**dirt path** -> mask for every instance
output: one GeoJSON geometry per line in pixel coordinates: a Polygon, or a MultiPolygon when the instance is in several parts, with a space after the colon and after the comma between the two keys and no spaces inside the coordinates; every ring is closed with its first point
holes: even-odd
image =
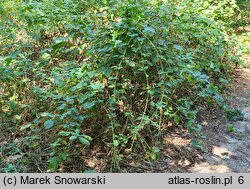
{"type": "MultiPolygon", "coordinates": [[[[203,155],[203,161],[195,164],[190,167],[187,171],[197,173],[214,173],[237,172],[250,172],[250,54],[245,57],[248,63],[247,68],[236,70],[238,75],[234,84],[232,92],[230,91],[227,98],[231,106],[239,108],[244,114],[244,119],[241,121],[232,122],[219,120],[223,118],[218,118],[211,123],[215,129],[208,128],[205,132],[207,136],[206,143],[209,148],[208,152],[203,155]],[[233,132],[228,132],[226,128],[229,124],[234,125],[235,131],[233,132]]],[[[250,42],[248,45],[250,46],[250,42]]]]}

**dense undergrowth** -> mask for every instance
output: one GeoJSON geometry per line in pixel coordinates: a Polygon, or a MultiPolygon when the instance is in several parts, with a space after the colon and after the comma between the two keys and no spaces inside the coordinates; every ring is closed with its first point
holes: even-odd
{"type": "Polygon", "coordinates": [[[171,1],[133,0],[98,0],[94,1],[70,0],[44,0],[38,1],[0,0],[0,135],[0,139],[8,142],[0,141],[0,156],[1,172],[43,171],[56,171],[65,164],[70,164],[94,150],[104,153],[110,163],[111,171],[119,170],[119,162],[131,153],[143,151],[143,157],[149,160],[155,159],[159,151],[158,147],[161,143],[161,138],[164,132],[176,126],[188,128],[194,147],[202,149],[201,125],[197,121],[197,116],[201,109],[215,107],[223,109],[230,118],[241,113],[228,108],[220,94],[220,92],[228,82],[232,68],[241,62],[236,42],[231,36],[231,26],[237,22],[239,10],[234,1],[225,0],[217,1],[200,1],[192,0],[180,2],[171,1]],[[4,163],[5,157],[13,155],[22,156],[16,165],[4,163]]]}

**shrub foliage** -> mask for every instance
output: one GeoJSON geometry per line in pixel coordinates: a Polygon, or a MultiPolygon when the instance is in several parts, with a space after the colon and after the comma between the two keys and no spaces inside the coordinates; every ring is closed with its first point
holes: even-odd
{"type": "Polygon", "coordinates": [[[169,1],[135,0],[99,0],[93,1],[71,0],[32,0],[28,1],[16,0],[1,0],[0,5],[0,29],[0,125],[8,130],[21,132],[22,140],[28,140],[32,144],[29,148],[33,149],[44,144],[49,153],[48,162],[50,171],[56,171],[59,165],[65,161],[76,158],[84,151],[90,150],[97,146],[112,160],[112,167],[119,168],[119,162],[126,150],[135,151],[142,149],[147,158],[155,159],[151,152],[158,152],[156,147],[160,142],[168,123],[174,126],[182,126],[188,129],[195,147],[202,148],[201,135],[201,126],[197,121],[197,115],[202,107],[216,105],[223,109],[227,108],[220,94],[221,87],[226,84],[233,65],[238,64],[236,43],[230,38],[230,32],[227,27],[227,21],[234,17],[237,7],[234,1],[225,0],[215,1],[200,1],[192,0],[180,2],[169,1]]]}

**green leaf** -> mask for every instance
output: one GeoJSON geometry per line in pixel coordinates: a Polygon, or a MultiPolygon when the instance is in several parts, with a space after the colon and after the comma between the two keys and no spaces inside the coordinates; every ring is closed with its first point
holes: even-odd
{"type": "Polygon", "coordinates": [[[79,141],[83,144],[86,145],[90,145],[90,142],[86,139],[82,137],[79,137],[79,141]]]}
{"type": "Polygon", "coordinates": [[[37,124],[41,121],[38,119],[37,119],[33,120],[34,125],[35,124],[37,124]]]}
{"type": "Polygon", "coordinates": [[[64,136],[68,136],[75,133],[71,132],[66,132],[62,131],[58,133],[59,135],[64,136]]]}
{"type": "Polygon", "coordinates": [[[156,32],[156,31],[153,27],[147,26],[145,26],[143,32],[150,35],[151,36],[153,36],[156,32]]]}
{"type": "Polygon", "coordinates": [[[22,131],[26,129],[31,127],[32,125],[33,124],[29,123],[25,125],[23,125],[20,129],[20,131],[22,131]]]}
{"type": "Polygon", "coordinates": [[[103,72],[103,74],[107,77],[111,76],[112,72],[112,68],[111,68],[107,66],[104,66],[98,69],[100,70],[98,71],[103,72]]]}
{"type": "Polygon", "coordinates": [[[52,120],[46,120],[48,121],[44,122],[44,127],[47,129],[49,129],[53,127],[54,125],[54,121],[52,120]]]}
{"type": "Polygon", "coordinates": [[[22,116],[18,115],[16,115],[12,117],[17,120],[21,120],[22,116]]]}
{"type": "Polygon", "coordinates": [[[237,109],[232,109],[230,108],[226,110],[227,116],[227,118],[231,121],[240,121],[244,120],[244,113],[237,109]]]}
{"type": "Polygon", "coordinates": [[[80,135],[82,136],[88,140],[88,141],[92,141],[93,139],[93,138],[87,135],[80,135]]]}
{"type": "Polygon", "coordinates": [[[193,147],[197,148],[198,149],[204,150],[204,146],[202,142],[202,141],[195,139],[193,139],[192,142],[193,147]]]}
{"type": "Polygon", "coordinates": [[[45,116],[52,118],[56,117],[54,116],[56,115],[46,112],[45,112],[41,113],[42,118],[43,117],[47,117],[45,116]]]}
{"type": "Polygon", "coordinates": [[[92,83],[91,82],[90,87],[95,90],[99,90],[103,88],[103,87],[102,83],[98,82],[94,83],[92,83]]]}
{"type": "Polygon", "coordinates": [[[183,47],[179,45],[174,45],[173,47],[178,50],[181,51],[183,50],[183,47]]]}
{"type": "Polygon", "coordinates": [[[78,136],[79,135],[81,130],[80,129],[76,129],[75,132],[78,136]]]}
{"type": "Polygon", "coordinates": [[[83,121],[86,119],[92,117],[89,115],[80,115],[82,116],[78,116],[77,119],[77,120],[82,122],[83,121]]]}
{"type": "Polygon", "coordinates": [[[154,153],[159,153],[160,151],[160,149],[156,147],[153,147],[152,150],[154,153]]]}
{"type": "Polygon", "coordinates": [[[3,14],[4,12],[4,10],[1,6],[0,8],[0,14],[3,14]]]}
{"type": "Polygon", "coordinates": [[[119,146],[119,141],[118,140],[114,140],[113,143],[115,147],[119,146]]]}
{"type": "Polygon", "coordinates": [[[61,104],[58,108],[57,106],[57,110],[60,110],[58,111],[63,110],[67,108],[67,105],[65,104],[61,104]]]}
{"type": "Polygon", "coordinates": [[[43,53],[43,55],[42,53],[40,57],[41,59],[41,60],[45,62],[45,61],[49,61],[51,57],[52,56],[48,53],[43,53]]]}
{"type": "Polygon", "coordinates": [[[222,83],[228,84],[228,80],[227,80],[223,78],[219,78],[219,82],[222,83]]]}
{"type": "Polygon", "coordinates": [[[87,93],[89,94],[84,94],[80,95],[78,99],[80,103],[82,103],[88,99],[94,96],[96,94],[94,93],[87,93]]]}
{"type": "Polygon", "coordinates": [[[174,115],[174,122],[177,124],[179,124],[180,121],[180,117],[178,115],[174,115]]]}
{"type": "Polygon", "coordinates": [[[71,88],[71,91],[74,91],[83,89],[86,85],[87,84],[81,81],[80,83],[79,83],[75,86],[71,88]]]}
{"type": "Polygon", "coordinates": [[[61,47],[65,46],[66,45],[71,44],[68,42],[68,38],[58,38],[55,40],[55,44],[52,45],[53,52],[54,51],[55,51],[61,47]]]}
{"type": "Polygon", "coordinates": [[[135,67],[136,65],[134,61],[126,60],[125,59],[126,64],[131,67],[135,67]]]}
{"type": "Polygon", "coordinates": [[[69,140],[73,141],[71,140],[75,140],[79,137],[75,136],[71,136],[69,139],[69,140]]]}
{"type": "Polygon", "coordinates": [[[54,157],[50,159],[49,160],[49,168],[51,172],[54,172],[58,169],[60,160],[58,157],[54,157]]]}
{"type": "Polygon", "coordinates": [[[87,102],[83,104],[83,108],[85,109],[89,109],[93,107],[94,105],[95,107],[96,102],[94,101],[92,102],[87,102]]]}
{"type": "Polygon", "coordinates": [[[235,130],[234,126],[235,128],[235,125],[233,124],[227,124],[227,131],[230,132],[234,132],[235,130]]]}

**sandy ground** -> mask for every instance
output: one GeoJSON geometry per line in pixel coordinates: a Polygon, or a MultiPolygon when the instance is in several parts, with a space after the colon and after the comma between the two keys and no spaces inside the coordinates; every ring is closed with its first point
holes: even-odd
{"type": "Polygon", "coordinates": [[[217,172],[221,173],[230,172],[250,172],[250,107],[242,109],[245,113],[245,120],[236,122],[235,123],[237,131],[236,130],[237,135],[233,135],[225,132],[225,136],[226,142],[220,142],[216,145],[212,146],[212,151],[204,155],[205,162],[200,163],[196,163],[194,166],[189,169],[190,172],[207,173],[217,172]]]}

